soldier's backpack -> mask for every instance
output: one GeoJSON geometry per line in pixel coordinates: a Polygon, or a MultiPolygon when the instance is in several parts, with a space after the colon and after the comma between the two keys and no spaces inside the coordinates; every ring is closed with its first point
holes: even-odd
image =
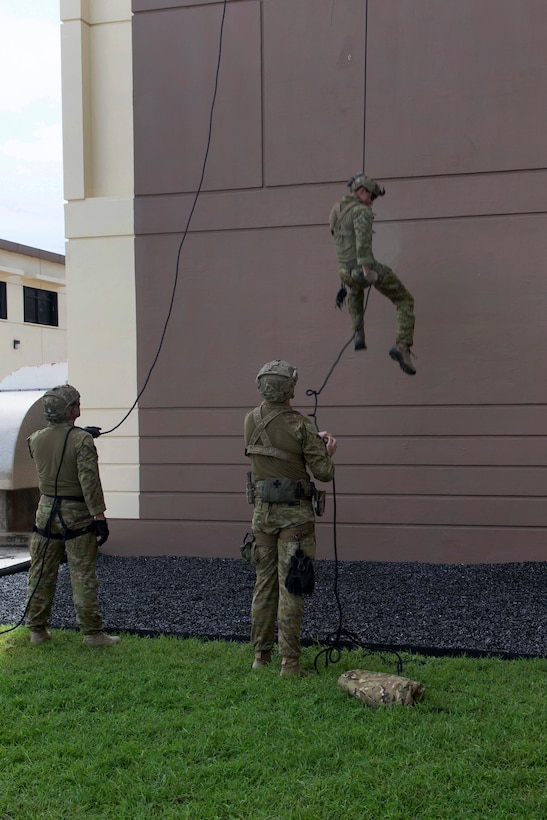
{"type": "Polygon", "coordinates": [[[425,686],[419,682],[395,675],[365,670],[351,670],[341,675],[337,682],[340,687],[352,696],[371,707],[376,707],[393,704],[412,705],[416,702],[421,700],[424,694],[425,686]]]}

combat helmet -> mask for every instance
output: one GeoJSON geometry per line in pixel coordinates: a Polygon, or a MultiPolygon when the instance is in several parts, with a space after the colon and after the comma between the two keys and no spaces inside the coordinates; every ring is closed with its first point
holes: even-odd
{"type": "Polygon", "coordinates": [[[385,188],[381,187],[375,180],[365,175],[364,172],[357,172],[348,182],[347,184],[353,194],[361,188],[364,188],[375,197],[385,196],[385,188]]]}
{"type": "Polygon", "coordinates": [[[277,402],[282,402],[294,396],[294,387],[298,378],[297,369],[284,360],[274,360],[266,364],[261,368],[256,377],[256,387],[266,400],[277,402]]]}
{"type": "Polygon", "coordinates": [[[69,419],[71,409],[75,404],[79,403],[80,395],[76,388],[68,384],[64,384],[55,387],[48,390],[42,398],[44,415],[49,422],[55,424],[61,423],[69,419]]]}

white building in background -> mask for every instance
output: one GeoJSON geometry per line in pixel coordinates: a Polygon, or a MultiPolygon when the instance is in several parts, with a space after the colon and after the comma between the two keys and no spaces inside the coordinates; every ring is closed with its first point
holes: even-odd
{"type": "Polygon", "coordinates": [[[0,381],[21,368],[67,361],[65,256],[0,239],[0,381]]]}
{"type": "Polygon", "coordinates": [[[40,398],[45,390],[67,380],[66,297],[65,262],[64,256],[0,239],[0,544],[25,544],[31,529],[38,493],[36,473],[26,446],[26,437],[44,425],[40,398]]]}

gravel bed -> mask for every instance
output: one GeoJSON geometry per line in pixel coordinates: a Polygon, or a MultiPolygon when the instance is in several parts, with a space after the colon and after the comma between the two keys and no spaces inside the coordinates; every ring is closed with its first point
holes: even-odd
{"type": "MultiPolygon", "coordinates": [[[[302,636],[304,644],[345,645],[355,639],[363,646],[387,646],[435,654],[488,654],[506,656],[547,656],[547,562],[465,565],[444,565],[415,563],[339,562],[336,582],[334,561],[315,561],[316,583],[314,595],[306,600],[302,636]]],[[[100,555],[97,564],[100,602],[106,629],[150,635],[164,634],[247,641],[250,629],[250,609],[255,570],[242,560],[175,557],[123,557],[100,555]]],[[[0,576],[0,624],[16,623],[23,614],[27,573],[0,576]]],[[[67,565],[61,565],[51,624],[52,628],[76,628],[67,565]]]]}

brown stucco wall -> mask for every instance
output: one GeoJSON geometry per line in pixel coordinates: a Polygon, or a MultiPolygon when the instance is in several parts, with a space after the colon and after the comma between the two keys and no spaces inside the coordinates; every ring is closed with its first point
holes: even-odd
{"type": "MultiPolygon", "coordinates": [[[[244,495],[246,464],[241,435],[243,414],[258,402],[253,377],[264,362],[280,356],[299,366],[295,407],[312,412],[306,389],[319,389],[351,332],[347,313],[334,310],[338,279],[327,219],[331,204],[344,193],[346,178],[363,166],[386,186],[387,195],[376,204],[375,256],[395,269],[416,298],[417,376],[405,377],[386,355],[396,332],[393,306],[374,291],[366,314],[367,352],[347,348],[319,398],[317,422],[338,436],[336,479],[339,557],[343,559],[467,562],[545,560],[547,462],[544,318],[547,283],[543,268],[547,252],[547,171],[544,151],[547,9],[541,0],[460,0],[455,4],[424,0],[228,0],[212,140],[203,188],[182,250],[172,314],[160,357],[140,403],[141,521],[112,521],[118,551],[136,554],[236,555],[251,514],[244,495]]],[[[158,346],[177,271],[177,256],[198,183],[205,149],[223,6],[221,2],[133,0],[136,264],[139,382],[143,384],[158,346]]],[[[332,499],[318,529],[319,557],[332,557],[332,499]]]]}

